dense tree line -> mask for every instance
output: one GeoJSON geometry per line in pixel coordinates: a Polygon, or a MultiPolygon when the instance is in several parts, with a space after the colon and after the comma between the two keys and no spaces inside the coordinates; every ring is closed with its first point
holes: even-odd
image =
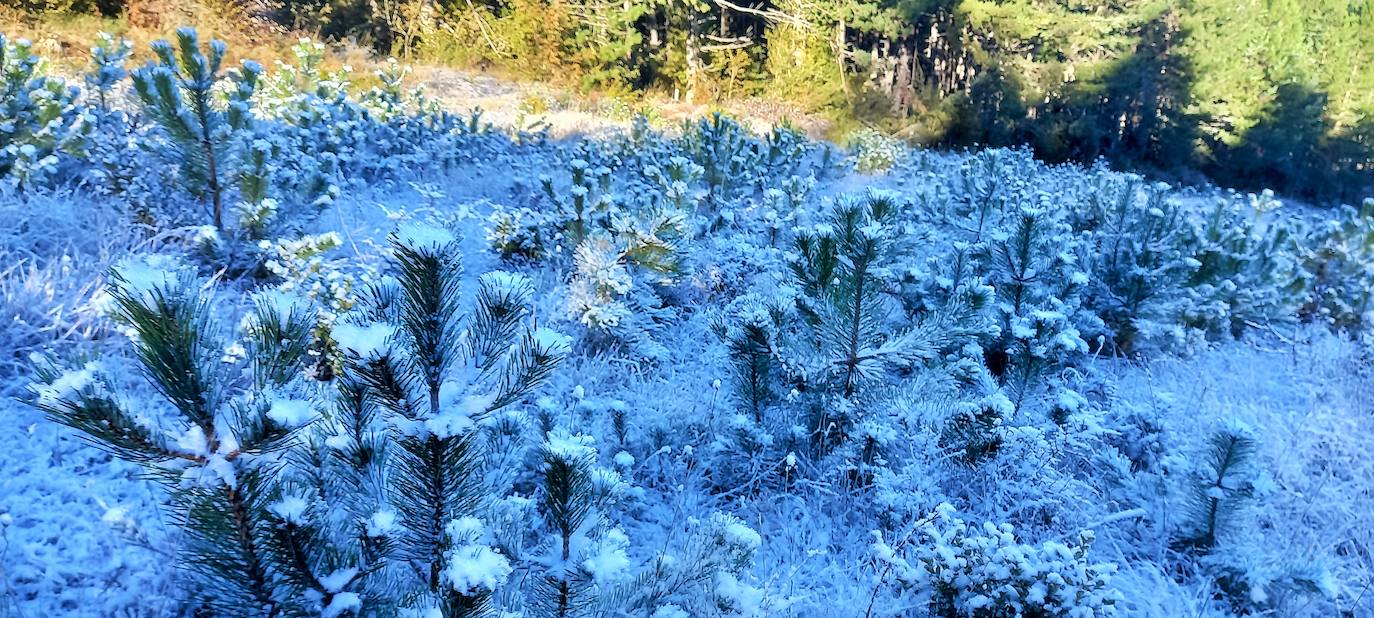
{"type": "MultiPolygon", "coordinates": [[[[1221,183],[1319,199],[1355,199],[1370,190],[1374,143],[1374,0],[270,0],[272,19],[330,38],[359,40],[388,53],[477,66],[496,66],[540,77],[563,75],[586,87],[607,90],[663,89],[699,102],[757,93],[783,97],[814,109],[835,111],[896,130],[916,142],[940,146],[1029,144],[1048,161],[1108,159],[1121,164],[1169,172],[1200,170],[1221,183]]],[[[68,0],[106,7],[120,0],[68,0]]]]}

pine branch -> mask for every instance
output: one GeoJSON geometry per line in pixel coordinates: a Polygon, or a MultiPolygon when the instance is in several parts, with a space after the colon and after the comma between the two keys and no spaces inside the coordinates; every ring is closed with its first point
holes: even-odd
{"type": "Polygon", "coordinates": [[[195,292],[196,284],[183,272],[175,275],[174,281],[141,289],[142,283],[131,282],[117,270],[112,276],[111,292],[118,318],[130,324],[139,334],[135,349],[149,382],[189,421],[204,429],[207,436],[213,435],[215,414],[220,404],[219,387],[225,380],[218,370],[217,354],[222,347],[217,342],[218,328],[211,318],[209,301],[195,292]]]}

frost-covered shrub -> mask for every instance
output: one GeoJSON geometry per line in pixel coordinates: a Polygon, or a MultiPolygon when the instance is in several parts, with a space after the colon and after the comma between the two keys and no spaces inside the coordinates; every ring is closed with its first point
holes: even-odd
{"type": "Polygon", "coordinates": [[[1309,249],[1302,257],[1305,294],[1298,314],[1301,318],[1355,334],[1367,330],[1371,323],[1370,311],[1374,309],[1374,197],[1363,201],[1359,208],[1342,206],[1334,218],[1322,224],[1309,235],[1310,240],[1304,243],[1309,249]]]}
{"type": "Polygon", "coordinates": [[[908,155],[908,149],[904,143],[897,139],[887,136],[872,128],[864,128],[851,133],[847,139],[847,146],[854,161],[855,169],[863,174],[882,174],[904,160],[908,155]]]}
{"type": "Polygon", "coordinates": [[[889,577],[903,590],[911,593],[932,615],[951,618],[1013,616],[1057,617],[1114,616],[1122,596],[1109,585],[1116,565],[1090,562],[1086,554],[1094,538],[1092,531],[1081,531],[1073,545],[1050,541],[1037,545],[1019,543],[1010,524],[974,526],[955,516],[955,509],[947,503],[937,507],[933,516],[919,525],[916,538],[907,543],[889,544],[879,532],[871,548],[883,581],[889,577]]]}
{"type": "Polygon", "coordinates": [[[1084,302],[1099,315],[1108,327],[1112,346],[1120,353],[1131,353],[1141,341],[1177,339],[1183,336],[1173,318],[1178,315],[1184,283],[1197,271],[1200,263],[1185,250],[1186,212],[1178,201],[1170,197],[1168,184],[1156,183],[1142,189],[1138,177],[1131,177],[1120,182],[1105,180],[1100,193],[1080,212],[1076,212],[1075,228],[1090,233],[1091,242],[1086,250],[1091,281],[1084,302]]]}
{"type": "Polygon", "coordinates": [[[1184,242],[1197,266],[1186,280],[1188,302],[1176,318],[1182,326],[1212,338],[1241,336],[1247,329],[1265,326],[1290,319],[1296,309],[1295,288],[1299,284],[1297,239],[1290,223],[1277,216],[1264,217],[1275,208],[1257,199],[1246,202],[1233,198],[1217,198],[1211,208],[1197,211],[1188,226],[1189,238],[1184,242]]]}
{"type": "Polygon", "coordinates": [[[79,89],[67,85],[62,79],[47,75],[42,61],[33,51],[29,41],[23,39],[11,42],[0,34],[0,176],[16,183],[26,183],[42,179],[56,172],[61,152],[78,150],[87,128],[86,120],[75,105],[79,89]]]}

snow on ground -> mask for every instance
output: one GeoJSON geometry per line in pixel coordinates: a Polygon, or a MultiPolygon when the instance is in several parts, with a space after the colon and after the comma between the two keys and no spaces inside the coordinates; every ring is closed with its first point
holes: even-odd
{"type": "MultiPolygon", "coordinates": [[[[135,240],[122,223],[74,195],[26,196],[0,194],[0,215],[28,226],[3,233],[3,264],[24,264],[3,272],[0,329],[16,347],[0,364],[5,399],[0,400],[0,616],[176,616],[175,532],[159,513],[159,488],[139,478],[136,467],[113,459],[15,399],[23,390],[27,352],[52,339],[67,350],[118,350],[119,335],[100,327],[91,305],[106,267],[131,250],[159,249],[159,241],[135,240]],[[35,309],[59,327],[31,332],[35,309]]],[[[1145,365],[1100,358],[1086,367],[1123,413],[1144,411],[1174,453],[1195,452],[1223,418],[1264,430],[1258,458],[1267,472],[1245,533],[1269,550],[1256,556],[1309,567],[1339,589],[1337,609],[1351,616],[1374,615],[1374,517],[1369,508],[1374,502],[1374,422],[1369,363],[1360,344],[1308,328],[1217,345],[1194,355],[1154,357],[1145,365]]],[[[786,495],[750,494],[747,487],[707,493],[695,455],[713,449],[712,431],[639,458],[617,456],[632,481],[669,489],[641,498],[624,533],[641,545],[659,546],[685,531],[700,514],[728,507],[764,539],[753,573],[775,601],[774,613],[803,616],[867,616],[877,595],[869,555],[871,521],[838,521],[846,499],[825,487],[800,487],[786,495]]],[[[638,435],[670,434],[681,418],[706,419],[708,429],[725,430],[731,415],[721,390],[724,351],[709,330],[709,315],[691,313],[661,336],[670,356],[651,366],[603,355],[574,355],[543,390],[545,404],[569,409],[597,435],[607,436],[612,411],[623,410],[638,435]]],[[[507,199],[518,178],[538,175],[534,162],[503,160],[466,166],[437,177],[373,188],[341,199],[309,231],[337,231],[344,239],[344,253],[372,260],[398,221],[432,219],[462,230],[468,287],[481,273],[501,267],[485,246],[480,228],[491,205],[507,199]]],[[[1143,529],[1133,517],[1102,522],[1092,558],[1119,564],[1115,585],[1125,594],[1124,616],[1209,616],[1217,610],[1206,577],[1162,571],[1167,543],[1140,544],[1157,530],[1143,529]]],[[[561,274],[548,269],[533,272],[538,323],[565,320],[561,274]]],[[[849,174],[820,190],[829,195],[874,184],[873,178],[849,174]]],[[[1331,604],[1283,605],[1294,615],[1317,615],[1331,604]]],[[[873,615],[909,615],[911,608],[881,607],[873,615]]],[[[144,403],[154,399],[145,384],[130,397],[144,403]]],[[[894,177],[875,183],[901,189],[905,180],[894,177]]],[[[484,96],[517,96],[501,90],[484,96]]]]}

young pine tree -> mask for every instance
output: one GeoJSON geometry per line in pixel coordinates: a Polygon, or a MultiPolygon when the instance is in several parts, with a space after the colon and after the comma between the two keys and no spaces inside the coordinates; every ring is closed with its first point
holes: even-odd
{"type": "Polygon", "coordinates": [[[480,278],[473,311],[466,317],[461,313],[459,252],[455,238],[445,230],[409,224],[391,236],[397,264],[395,282],[379,289],[369,313],[386,321],[363,326],[345,324],[333,332],[340,348],[349,353],[344,379],[357,379],[386,413],[391,437],[387,456],[386,497],[399,516],[400,536],[396,552],[409,567],[407,578],[423,605],[436,607],[449,617],[483,615],[492,592],[509,571],[505,559],[481,544],[481,523],[473,518],[487,498],[481,474],[481,439],[476,423],[520,399],[546,379],[567,352],[566,340],[552,331],[528,327],[532,287],[527,277],[494,271],[480,278]],[[476,561],[487,566],[487,576],[473,579],[466,567],[476,561]]]}
{"type": "Polygon", "coordinates": [[[23,39],[11,42],[0,34],[0,177],[22,183],[55,168],[58,152],[76,150],[83,135],[81,115],[75,112],[73,105],[79,91],[62,80],[45,74],[43,61],[33,50],[29,41],[23,39]]]}
{"type": "Polygon", "coordinates": [[[1052,367],[1070,361],[1075,354],[1087,352],[1087,343],[1082,339],[1077,324],[1083,321],[1095,321],[1079,308],[1080,293],[1088,282],[1088,275],[1079,270],[1073,244],[1066,225],[1053,216],[1047,208],[1023,207],[1010,216],[1006,226],[990,234],[984,258],[988,282],[996,291],[1000,333],[988,346],[986,356],[989,368],[1007,390],[1018,409],[1032,391],[1036,390],[1041,377],[1052,367]]]}
{"type": "Polygon", "coordinates": [[[150,46],[156,58],[132,73],[134,90],[146,114],[155,121],[169,139],[173,158],[179,163],[182,174],[192,192],[209,206],[212,223],[217,230],[224,230],[224,194],[235,178],[236,141],[244,135],[252,122],[250,100],[262,71],[261,66],[251,61],[244,61],[238,70],[226,74],[220,70],[227,48],[221,40],[211,40],[206,51],[201,50],[197,33],[193,28],[183,27],[176,30],[176,45],[163,39],[150,46]],[[228,82],[227,104],[220,105],[216,88],[221,82],[228,82]]]}
{"type": "Polygon", "coordinates": [[[113,455],[139,464],[168,488],[172,520],[186,533],[182,559],[193,582],[191,597],[223,615],[272,616],[319,612],[330,606],[354,606],[365,577],[348,550],[323,541],[320,518],[327,509],[301,494],[294,484],[295,474],[274,454],[290,447],[302,428],[314,420],[317,411],[299,377],[304,375],[305,347],[313,321],[310,308],[268,297],[258,298],[247,338],[246,367],[225,361],[223,332],[213,317],[210,300],[189,268],[149,261],[127,263],[113,273],[110,291],[117,319],[134,334],[134,350],[143,375],[166,404],[168,411],[111,393],[114,383],[99,360],[62,373],[54,364],[39,370],[34,403],[54,420],[78,430],[113,455]]]}
{"type": "Polygon", "coordinates": [[[1181,544],[1193,547],[1204,553],[1217,547],[1220,535],[1233,519],[1237,511],[1251,494],[1250,474],[1256,445],[1252,430],[1242,425],[1232,425],[1217,431],[1211,437],[1191,494],[1188,510],[1192,528],[1180,540],[1181,544]]]}

